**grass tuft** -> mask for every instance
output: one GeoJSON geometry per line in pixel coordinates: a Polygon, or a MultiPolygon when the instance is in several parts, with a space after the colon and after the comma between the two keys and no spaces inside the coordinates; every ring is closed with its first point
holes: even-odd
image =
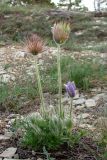
{"type": "MultiPolygon", "coordinates": [[[[20,129],[21,127],[23,136],[22,139],[22,143],[24,146],[33,148],[37,150],[42,150],[44,146],[49,150],[54,149],[58,149],[61,145],[66,144],[71,147],[78,143],[84,133],[83,131],[75,132],[75,135],[72,131],[72,121],[70,118],[66,118],[62,119],[57,115],[48,116],[50,115],[48,115],[44,118],[38,113],[39,114],[33,113],[25,117],[19,124],[19,120],[18,123],[20,129]]],[[[17,127],[17,122],[16,125],[17,127]]]]}
{"type": "MultiPolygon", "coordinates": [[[[68,57],[62,57],[61,62],[61,66],[62,78],[63,84],[67,82],[68,80],[73,81],[75,81],[77,87],[83,90],[87,90],[94,85],[93,80],[98,79],[100,82],[105,74],[106,68],[102,65],[96,62],[94,62],[91,60],[86,60],[88,59],[82,60],[78,60],[78,61],[71,58],[72,57],[66,56],[68,57]]],[[[55,91],[57,92],[57,68],[55,63],[50,67],[52,68],[47,69],[47,73],[49,76],[50,80],[50,84],[52,84],[52,86],[48,86],[52,92],[55,91]]],[[[46,87],[46,82],[45,85],[46,87]]]]}

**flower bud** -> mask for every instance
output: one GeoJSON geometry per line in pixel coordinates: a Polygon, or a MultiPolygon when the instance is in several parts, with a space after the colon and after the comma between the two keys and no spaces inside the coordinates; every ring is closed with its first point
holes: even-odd
{"type": "Polygon", "coordinates": [[[28,39],[26,43],[27,47],[27,50],[34,55],[36,55],[41,52],[43,51],[44,47],[44,42],[43,41],[38,35],[34,34],[29,38],[28,39]]]}
{"type": "Polygon", "coordinates": [[[75,93],[76,87],[74,82],[70,82],[70,81],[66,84],[65,85],[66,90],[70,97],[75,97],[76,91],[75,93]]]}
{"type": "Polygon", "coordinates": [[[66,22],[58,22],[60,23],[55,23],[53,27],[52,28],[53,39],[54,39],[57,44],[62,44],[69,38],[70,30],[70,24],[66,22]]]}

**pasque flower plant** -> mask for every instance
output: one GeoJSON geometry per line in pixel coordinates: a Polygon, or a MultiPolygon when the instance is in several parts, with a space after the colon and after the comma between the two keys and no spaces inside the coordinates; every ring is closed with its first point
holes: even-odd
{"type": "Polygon", "coordinates": [[[36,74],[37,81],[39,92],[40,97],[41,101],[41,108],[40,109],[42,113],[43,116],[45,112],[44,100],[42,88],[40,75],[38,66],[37,59],[36,55],[37,55],[42,52],[43,52],[45,44],[44,46],[44,41],[40,38],[42,37],[40,37],[36,34],[34,34],[28,38],[26,44],[28,51],[33,55],[35,55],[35,60],[36,74]]]}
{"type": "Polygon", "coordinates": [[[58,49],[57,54],[57,59],[58,75],[58,79],[59,93],[58,92],[59,96],[59,113],[61,117],[63,114],[63,110],[61,105],[62,93],[62,86],[61,73],[60,58],[60,49],[62,44],[64,44],[69,37],[70,31],[70,24],[66,22],[58,22],[57,24],[56,22],[52,28],[53,39],[55,42],[57,46],[57,51],[58,49]]]}
{"type": "MultiPolygon", "coordinates": [[[[48,112],[45,107],[44,102],[44,100],[42,88],[40,76],[37,61],[37,57],[36,55],[43,51],[44,47],[44,43],[42,39],[36,35],[32,35],[27,41],[27,48],[30,53],[34,56],[35,55],[36,74],[39,91],[41,102],[41,110],[40,115],[36,114],[30,114],[26,117],[20,121],[20,127],[22,130],[22,141],[25,146],[33,148],[37,150],[41,150],[44,146],[48,149],[55,149],[59,148],[62,144],[66,144],[69,146],[71,146],[78,142],[81,137],[81,133],[80,132],[76,134],[72,134],[72,126],[73,128],[72,120],[71,115],[72,117],[72,102],[71,100],[70,114],[70,118],[69,116],[65,116],[64,111],[64,110],[61,103],[62,89],[61,71],[60,60],[60,49],[61,45],[65,43],[69,36],[70,30],[70,26],[68,23],[64,22],[58,22],[60,23],[55,23],[52,29],[53,37],[54,40],[57,46],[58,51],[57,56],[58,77],[59,95],[58,99],[59,99],[58,107],[58,111],[55,107],[55,112],[51,114],[48,114],[48,112]]],[[[75,86],[74,82],[68,82],[65,86],[67,92],[71,99],[72,101],[72,99],[75,95],[76,86],[75,86]]]]}

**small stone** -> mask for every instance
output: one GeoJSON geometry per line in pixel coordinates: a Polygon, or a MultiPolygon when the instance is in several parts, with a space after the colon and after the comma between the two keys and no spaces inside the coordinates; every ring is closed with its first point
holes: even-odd
{"type": "Polygon", "coordinates": [[[76,118],[74,116],[73,118],[72,121],[73,119],[73,124],[76,125],[78,124],[78,122],[76,118]]]}
{"type": "Polygon", "coordinates": [[[107,97],[106,93],[101,93],[97,95],[101,98],[102,98],[106,95],[107,97]]]}
{"type": "Polygon", "coordinates": [[[100,99],[99,96],[98,97],[97,95],[93,97],[93,100],[97,101],[96,102],[100,99]]]}
{"type": "Polygon", "coordinates": [[[13,134],[13,132],[8,131],[10,132],[6,131],[5,133],[5,137],[6,136],[11,138],[13,134]]]}
{"type": "Polygon", "coordinates": [[[27,74],[31,76],[35,75],[34,74],[34,72],[29,69],[29,70],[26,71],[27,74]]]}
{"type": "Polygon", "coordinates": [[[94,131],[95,129],[96,128],[91,125],[87,124],[81,124],[78,126],[84,129],[90,129],[88,130],[94,131]]]}
{"type": "Polygon", "coordinates": [[[64,99],[63,97],[61,101],[63,102],[61,103],[66,103],[70,100],[69,99],[68,97],[64,97],[64,99]]]}
{"type": "Polygon", "coordinates": [[[81,110],[86,107],[83,105],[79,105],[75,107],[75,110],[81,110]]]}
{"type": "Polygon", "coordinates": [[[9,129],[10,127],[10,125],[6,125],[6,128],[9,129]]]}
{"type": "Polygon", "coordinates": [[[89,115],[91,114],[85,113],[82,114],[77,116],[77,119],[85,119],[91,116],[89,115]]]}
{"type": "Polygon", "coordinates": [[[10,125],[14,123],[16,119],[11,119],[8,123],[8,125],[10,125]]]}
{"type": "Polygon", "coordinates": [[[9,148],[7,148],[4,152],[0,154],[0,157],[5,158],[12,158],[15,154],[17,150],[17,148],[11,147],[9,148]]]}
{"type": "Polygon", "coordinates": [[[53,105],[49,105],[47,109],[47,111],[51,113],[52,112],[54,112],[55,108],[53,105]]]}
{"type": "Polygon", "coordinates": [[[4,70],[0,70],[0,75],[6,74],[6,71],[4,70]]]}
{"type": "Polygon", "coordinates": [[[20,115],[18,114],[11,114],[6,118],[9,119],[15,118],[20,115]]]}
{"type": "Polygon", "coordinates": [[[102,89],[99,87],[97,90],[98,93],[101,93],[102,89]]]}
{"type": "Polygon", "coordinates": [[[11,77],[9,74],[5,74],[1,76],[0,75],[0,80],[1,82],[6,83],[10,81],[11,77]]]}
{"type": "Polygon", "coordinates": [[[0,135],[0,141],[3,140],[9,140],[11,137],[12,136],[0,135]]]}
{"type": "Polygon", "coordinates": [[[100,93],[102,94],[98,94],[92,98],[95,100],[96,101],[104,97],[105,95],[105,93],[100,93]]]}
{"type": "Polygon", "coordinates": [[[73,98],[74,100],[79,99],[79,94],[75,94],[77,95],[73,98]]]}
{"type": "Polygon", "coordinates": [[[107,94],[103,96],[103,98],[104,102],[107,102],[107,94]]]}
{"type": "Polygon", "coordinates": [[[8,18],[12,17],[10,16],[12,15],[6,15],[3,17],[8,18]]]}
{"type": "Polygon", "coordinates": [[[86,108],[87,107],[92,107],[96,106],[96,103],[94,99],[89,99],[85,101],[86,108]]]}
{"type": "Polygon", "coordinates": [[[10,120],[7,118],[6,117],[5,122],[8,122],[10,120]]]}
{"type": "Polygon", "coordinates": [[[97,88],[93,88],[92,90],[91,88],[91,92],[97,92],[97,88]]]}
{"type": "Polygon", "coordinates": [[[44,60],[40,59],[39,61],[39,65],[43,65],[44,64],[44,60]]]}
{"type": "Polygon", "coordinates": [[[14,160],[19,159],[19,155],[17,154],[14,155],[14,160]]]}
{"type": "Polygon", "coordinates": [[[40,113],[38,112],[34,112],[30,113],[27,117],[29,118],[32,117],[36,117],[41,119],[42,118],[40,113]]]}
{"type": "Polygon", "coordinates": [[[103,107],[103,116],[106,117],[107,117],[107,103],[105,103],[103,107]]]}
{"type": "Polygon", "coordinates": [[[0,75],[0,81],[4,83],[6,83],[10,81],[14,81],[15,80],[15,76],[8,74],[2,74],[4,75],[0,75]]]}
{"type": "Polygon", "coordinates": [[[101,114],[103,117],[107,117],[107,103],[106,103],[102,106],[104,107],[100,109],[101,114]]]}
{"type": "Polygon", "coordinates": [[[101,117],[97,119],[95,123],[95,125],[99,128],[103,129],[103,130],[107,131],[107,117],[101,117]]]}
{"type": "Polygon", "coordinates": [[[74,98],[73,97],[74,100],[79,99],[79,95],[80,97],[79,92],[80,91],[76,90],[76,94],[74,98]]]}
{"type": "Polygon", "coordinates": [[[36,154],[36,152],[34,151],[32,151],[32,155],[35,156],[36,154]]]}
{"type": "Polygon", "coordinates": [[[16,52],[14,56],[16,57],[14,58],[22,58],[26,57],[27,53],[26,53],[23,51],[20,51],[16,52]]]}
{"type": "Polygon", "coordinates": [[[85,99],[83,98],[79,98],[79,99],[74,101],[74,104],[77,105],[81,105],[85,103],[85,99]]]}
{"type": "Polygon", "coordinates": [[[0,120],[0,128],[4,128],[6,124],[6,123],[0,120]]]}

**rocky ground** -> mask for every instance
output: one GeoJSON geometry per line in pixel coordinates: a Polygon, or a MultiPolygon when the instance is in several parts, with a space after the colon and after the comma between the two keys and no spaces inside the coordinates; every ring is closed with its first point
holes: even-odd
{"type": "MultiPolygon", "coordinates": [[[[98,120],[102,119],[107,108],[107,88],[106,88],[96,87],[98,88],[93,88],[90,93],[79,93],[78,89],[73,102],[73,118],[74,124],[75,126],[79,126],[81,128],[85,128],[91,133],[93,137],[98,138],[99,134],[97,131],[98,128],[97,121],[98,120]]],[[[28,53],[27,53],[26,49],[21,46],[15,45],[17,46],[5,46],[0,48],[0,77],[1,83],[8,83],[11,85],[20,81],[24,78],[23,74],[26,73],[26,75],[30,76],[33,78],[35,68],[34,63],[34,57],[33,57],[28,53]]],[[[4,159],[5,160],[25,158],[27,159],[31,158],[27,155],[31,155],[32,159],[36,159],[41,160],[40,156],[41,157],[43,158],[43,156],[39,155],[41,153],[36,153],[33,151],[25,154],[26,150],[22,151],[19,147],[18,149],[17,141],[16,139],[12,139],[13,135],[14,134],[10,131],[12,123],[16,120],[14,119],[20,116],[20,115],[23,116],[23,112],[19,114],[5,112],[4,114],[0,108],[0,160],[4,159]],[[21,151],[22,153],[23,156],[21,156],[21,151]]],[[[38,61],[41,69],[43,70],[53,62],[53,58],[56,57],[56,49],[54,48],[48,48],[47,46],[46,50],[42,54],[38,55],[38,61]]],[[[100,58],[102,63],[106,63],[106,54],[102,54],[94,53],[90,51],[85,51],[81,53],[81,57],[82,56],[91,56],[96,57],[96,55],[100,58]]],[[[68,113],[70,100],[66,94],[64,94],[62,100],[66,114],[68,113]]],[[[50,104],[49,97],[49,93],[45,93],[46,101],[49,105],[49,110],[51,110],[54,106],[54,104],[53,99],[57,101],[57,95],[52,95],[52,100],[53,104],[50,104]]],[[[86,155],[84,154],[84,160],[94,160],[96,156],[90,155],[92,156],[86,155]]],[[[68,51],[66,55],[69,55],[73,57],[79,57],[80,53],[78,52],[72,53],[72,54],[68,51]]],[[[85,139],[86,143],[88,144],[92,143],[89,139],[85,139]]],[[[79,151],[80,155],[78,159],[78,160],[82,160],[81,158],[81,154],[83,155],[82,151],[79,151]]],[[[36,112],[37,110],[31,108],[31,110],[27,112],[36,112]]],[[[62,51],[62,55],[66,56],[65,55],[65,51],[63,49],[62,51]]],[[[94,147],[96,151],[96,146],[94,146],[94,147]]],[[[59,158],[62,159],[64,158],[59,158]]],[[[84,152],[84,148],[83,151],[84,152]]]]}

